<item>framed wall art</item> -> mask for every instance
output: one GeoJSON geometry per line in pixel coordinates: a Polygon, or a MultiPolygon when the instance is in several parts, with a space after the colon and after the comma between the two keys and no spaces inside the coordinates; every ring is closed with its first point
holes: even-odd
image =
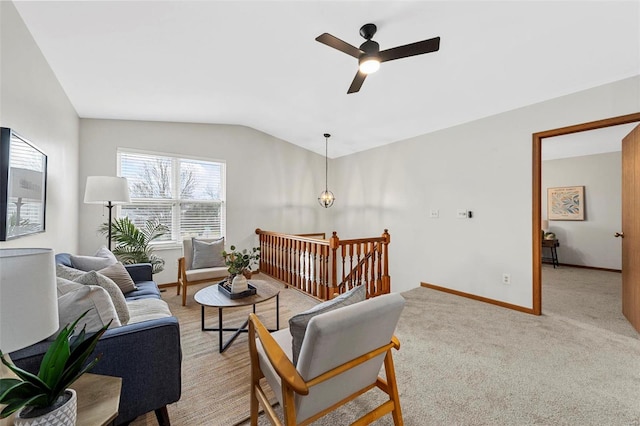
{"type": "Polygon", "coordinates": [[[585,211],[584,186],[572,186],[568,187],[547,188],[547,198],[548,220],[569,220],[580,221],[585,220],[585,211]]]}
{"type": "Polygon", "coordinates": [[[11,129],[2,127],[0,131],[0,241],[4,241],[35,233],[44,232],[45,226],[47,156],[30,142],[11,129]]]}

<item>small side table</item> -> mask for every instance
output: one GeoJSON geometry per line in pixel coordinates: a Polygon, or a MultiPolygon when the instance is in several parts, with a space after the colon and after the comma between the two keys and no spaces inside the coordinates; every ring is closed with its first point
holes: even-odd
{"type": "Polygon", "coordinates": [[[546,263],[552,263],[555,269],[559,264],[557,252],[557,247],[559,247],[559,241],[556,239],[542,239],[542,249],[549,248],[551,257],[542,257],[542,261],[546,263]]]}
{"type": "Polygon", "coordinates": [[[77,395],[77,419],[76,426],[104,426],[113,424],[118,415],[122,378],[95,374],[85,373],[75,382],[70,387],[76,391],[77,395]]]}

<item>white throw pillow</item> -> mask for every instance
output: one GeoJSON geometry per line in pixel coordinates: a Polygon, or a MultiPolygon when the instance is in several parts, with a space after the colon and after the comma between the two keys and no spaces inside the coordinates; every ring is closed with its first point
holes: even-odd
{"type": "Polygon", "coordinates": [[[289,329],[292,336],[292,352],[294,365],[297,364],[299,354],[309,321],[316,315],[327,312],[362,301],[366,300],[366,289],[364,285],[360,285],[342,294],[335,298],[316,305],[308,310],[293,316],[289,319],[289,329]]]}
{"type": "Polygon", "coordinates": [[[121,326],[118,316],[112,301],[105,289],[97,286],[85,285],[81,285],[80,287],[65,293],[58,298],[58,308],[59,326],[58,331],[48,338],[48,340],[55,340],[61,329],[68,324],[74,323],[85,311],[89,311],[78,324],[76,329],[78,333],[86,325],[85,331],[88,333],[96,332],[111,321],[109,328],[112,328],[121,326]]]}
{"type": "Polygon", "coordinates": [[[57,277],[72,281],[77,278],[84,275],[87,272],[77,269],[73,268],[60,264],[56,264],[56,275],[57,277]]]}
{"type": "Polygon", "coordinates": [[[71,263],[74,268],[86,271],[96,271],[107,267],[114,264],[118,261],[114,254],[104,246],[96,252],[94,256],[82,256],[70,255],[71,263]]]}
{"type": "Polygon", "coordinates": [[[120,323],[124,325],[128,323],[130,316],[125,298],[122,292],[115,282],[109,278],[95,271],[84,272],[84,275],[83,275],[74,279],[73,281],[81,284],[97,286],[104,288],[110,297],[117,313],[120,323]]]}

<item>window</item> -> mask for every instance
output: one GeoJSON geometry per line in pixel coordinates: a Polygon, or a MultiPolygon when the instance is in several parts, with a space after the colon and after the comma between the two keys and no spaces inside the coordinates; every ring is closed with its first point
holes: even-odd
{"type": "Polygon", "coordinates": [[[216,238],[224,236],[225,212],[224,202],[225,190],[225,163],[220,161],[210,161],[198,159],[182,158],[166,155],[125,150],[118,150],[118,160],[119,176],[127,177],[132,204],[121,206],[119,216],[127,216],[138,226],[144,226],[145,221],[157,219],[170,229],[170,233],[155,241],[182,243],[183,238],[196,237],[216,238]]]}

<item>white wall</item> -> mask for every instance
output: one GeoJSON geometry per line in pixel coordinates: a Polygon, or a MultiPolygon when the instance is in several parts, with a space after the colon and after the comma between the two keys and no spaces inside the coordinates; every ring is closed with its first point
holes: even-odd
{"type": "Polygon", "coordinates": [[[621,151],[610,153],[544,161],[542,171],[542,217],[547,219],[547,188],[569,186],[585,186],[585,221],[549,221],[549,231],[554,232],[559,240],[558,256],[561,263],[615,269],[621,269],[621,240],[612,235],[621,230],[621,151]]]}
{"type": "Polygon", "coordinates": [[[78,242],[78,158],[79,146],[78,135],[79,119],[75,111],[14,6],[11,2],[1,1],[0,9],[0,125],[12,128],[48,155],[46,222],[46,232],[0,243],[0,247],[47,247],[59,252],[65,251],[76,252],[78,242]]]}
{"type": "MultiPolygon", "coordinates": [[[[228,243],[244,248],[257,245],[256,228],[281,232],[301,233],[310,232],[329,232],[328,219],[330,212],[317,205],[317,197],[324,188],[324,157],[258,131],[243,126],[109,120],[82,119],[80,123],[80,186],[78,194],[82,200],[87,175],[116,175],[116,152],[118,147],[225,160],[227,167],[226,237],[228,243]]],[[[105,242],[105,238],[97,233],[98,226],[107,221],[107,211],[100,206],[80,203],[80,253],[91,254],[105,242]]],[[[181,248],[158,252],[166,261],[165,271],[155,277],[159,283],[175,282],[177,277],[177,259],[181,254],[181,248]]]]}
{"type": "Polygon", "coordinates": [[[640,111],[640,77],[635,77],[436,132],[338,159],[333,162],[336,202],[333,208],[335,226],[340,234],[348,232],[353,236],[378,234],[385,227],[391,232],[390,269],[393,291],[403,291],[418,286],[421,281],[525,307],[532,308],[532,133],[640,111]],[[456,219],[455,214],[458,208],[474,211],[473,219],[456,219]],[[502,273],[511,273],[511,285],[501,284],[502,273]],[[439,219],[430,219],[430,209],[439,209],[439,219]]]}

